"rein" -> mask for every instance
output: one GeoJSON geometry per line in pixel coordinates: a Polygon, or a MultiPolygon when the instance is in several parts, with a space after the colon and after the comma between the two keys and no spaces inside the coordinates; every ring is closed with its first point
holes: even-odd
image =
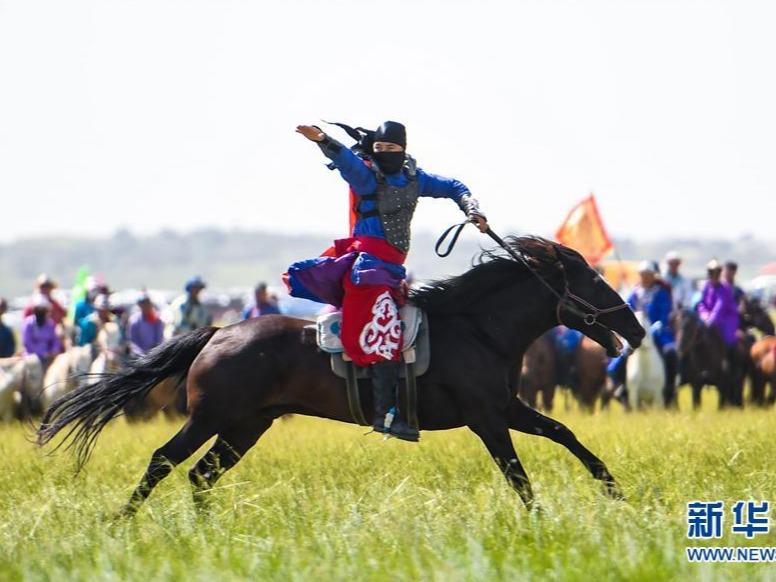
{"type": "MultiPolygon", "coordinates": [[[[562,294],[555,289],[524,257],[507,244],[490,227],[484,232],[514,259],[527,268],[558,300],[556,312],[559,325],[563,325],[560,312],[564,308],[581,318],[584,323],[589,326],[596,325],[609,329],[598,321],[599,317],[628,307],[626,303],[607,308],[599,308],[570,291],[568,280],[565,267],[559,258],[556,263],[563,275],[564,289],[562,294]]],[[[457,242],[462,230],[469,223],[466,221],[459,224],[453,225],[443,232],[435,246],[435,253],[442,258],[449,256],[457,242]],[[440,252],[440,248],[452,231],[453,236],[444,252],[440,252]]]]}

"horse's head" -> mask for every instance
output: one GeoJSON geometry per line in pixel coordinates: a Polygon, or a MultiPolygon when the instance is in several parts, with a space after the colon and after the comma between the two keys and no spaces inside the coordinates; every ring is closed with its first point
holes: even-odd
{"type": "Polygon", "coordinates": [[[746,328],[755,328],[767,335],[774,335],[774,324],[767,311],[762,305],[758,298],[745,296],[739,305],[739,312],[743,326],[746,328]]]}
{"type": "Polygon", "coordinates": [[[591,268],[581,255],[573,250],[558,244],[553,245],[564,279],[564,289],[559,303],[558,314],[559,320],[564,324],[580,331],[605,348],[609,356],[615,356],[620,352],[621,344],[615,333],[622,337],[634,348],[640,345],[645,336],[645,331],[630,308],[598,272],[591,268]]]}
{"type": "Polygon", "coordinates": [[[670,317],[670,322],[676,336],[677,353],[682,357],[689,352],[690,347],[699,339],[702,332],[702,323],[696,312],[686,308],[682,308],[673,312],[670,317]]]}

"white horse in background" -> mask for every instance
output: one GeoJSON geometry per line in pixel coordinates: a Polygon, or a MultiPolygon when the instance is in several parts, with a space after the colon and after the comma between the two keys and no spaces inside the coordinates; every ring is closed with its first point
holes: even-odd
{"type": "Polygon", "coordinates": [[[0,421],[10,421],[16,418],[22,418],[30,413],[29,407],[40,395],[43,385],[43,366],[36,355],[27,355],[0,359],[0,421]]]}
{"type": "Polygon", "coordinates": [[[53,361],[46,372],[43,383],[43,388],[40,398],[44,411],[53,402],[60,397],[76,388],[88,372],[92,363],[92,345],[73,347],[58,355],[53,361]]]}
{"type": "Polygon", "coordinates": [[[653,338],[649,330],[650,324],[646,315],[642,310],[635,313],[637,319],[647,333],[641,345],[631,353],[627,360],[626,371],[628,398],[631,409],[635,409],[644,403],[649,403],[664,407],[664,400],[663,389],[665,378],[663,362],[653,338]]]}
{"type": "Polygon", "coordinates": [[[97,349],[97,355],[89,370],[89,374],[96,374],[111,373],[119,371],[122,365],[121,354],[121,332],[118,324],[113,321],[108,321],[103,324],[100,329],[95,340],[95,345],[97,349]]]}

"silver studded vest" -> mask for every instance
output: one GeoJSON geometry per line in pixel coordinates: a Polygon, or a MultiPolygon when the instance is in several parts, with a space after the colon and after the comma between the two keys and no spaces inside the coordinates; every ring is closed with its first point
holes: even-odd
{"type": "Polygon", "coordinates": [[[378,185],[374,195],[362,196],[361,199],[371,199],[376,202],[377,210],[376,214],[380,218],[386,239],[389,243],[405,254],[409,252],[411,235],[411,222],[418,200],[419,194],[416,173],[416,167],[414,159],[408,157],[403,170],[409,182],[403,187],[393,186],[387,183],[384,177],[374,165],[372,166],[378,185]]]}

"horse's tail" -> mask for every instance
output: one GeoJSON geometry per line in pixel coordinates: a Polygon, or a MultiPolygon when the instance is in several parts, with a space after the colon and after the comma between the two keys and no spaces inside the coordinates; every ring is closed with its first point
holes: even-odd
{"type": "Polygon", "coordinates": [[[68,448],[73,447],[76,451],[78,471],[85,464],[101,431],[112,419],[121,414],[125,405],[136,399],[144,398],[160,381],[175,375],[181,376],[186,373],[196,357],[216,331],[216,327],[204,327],[165,342],[129,365],[123,371],[97,375],[98,381],[84,384],[55,401],[48,409],[37,432],[37,443],[41,446],[51,441],[59,432],[68,427],[63,443],[69,441],[68,448]]]}

